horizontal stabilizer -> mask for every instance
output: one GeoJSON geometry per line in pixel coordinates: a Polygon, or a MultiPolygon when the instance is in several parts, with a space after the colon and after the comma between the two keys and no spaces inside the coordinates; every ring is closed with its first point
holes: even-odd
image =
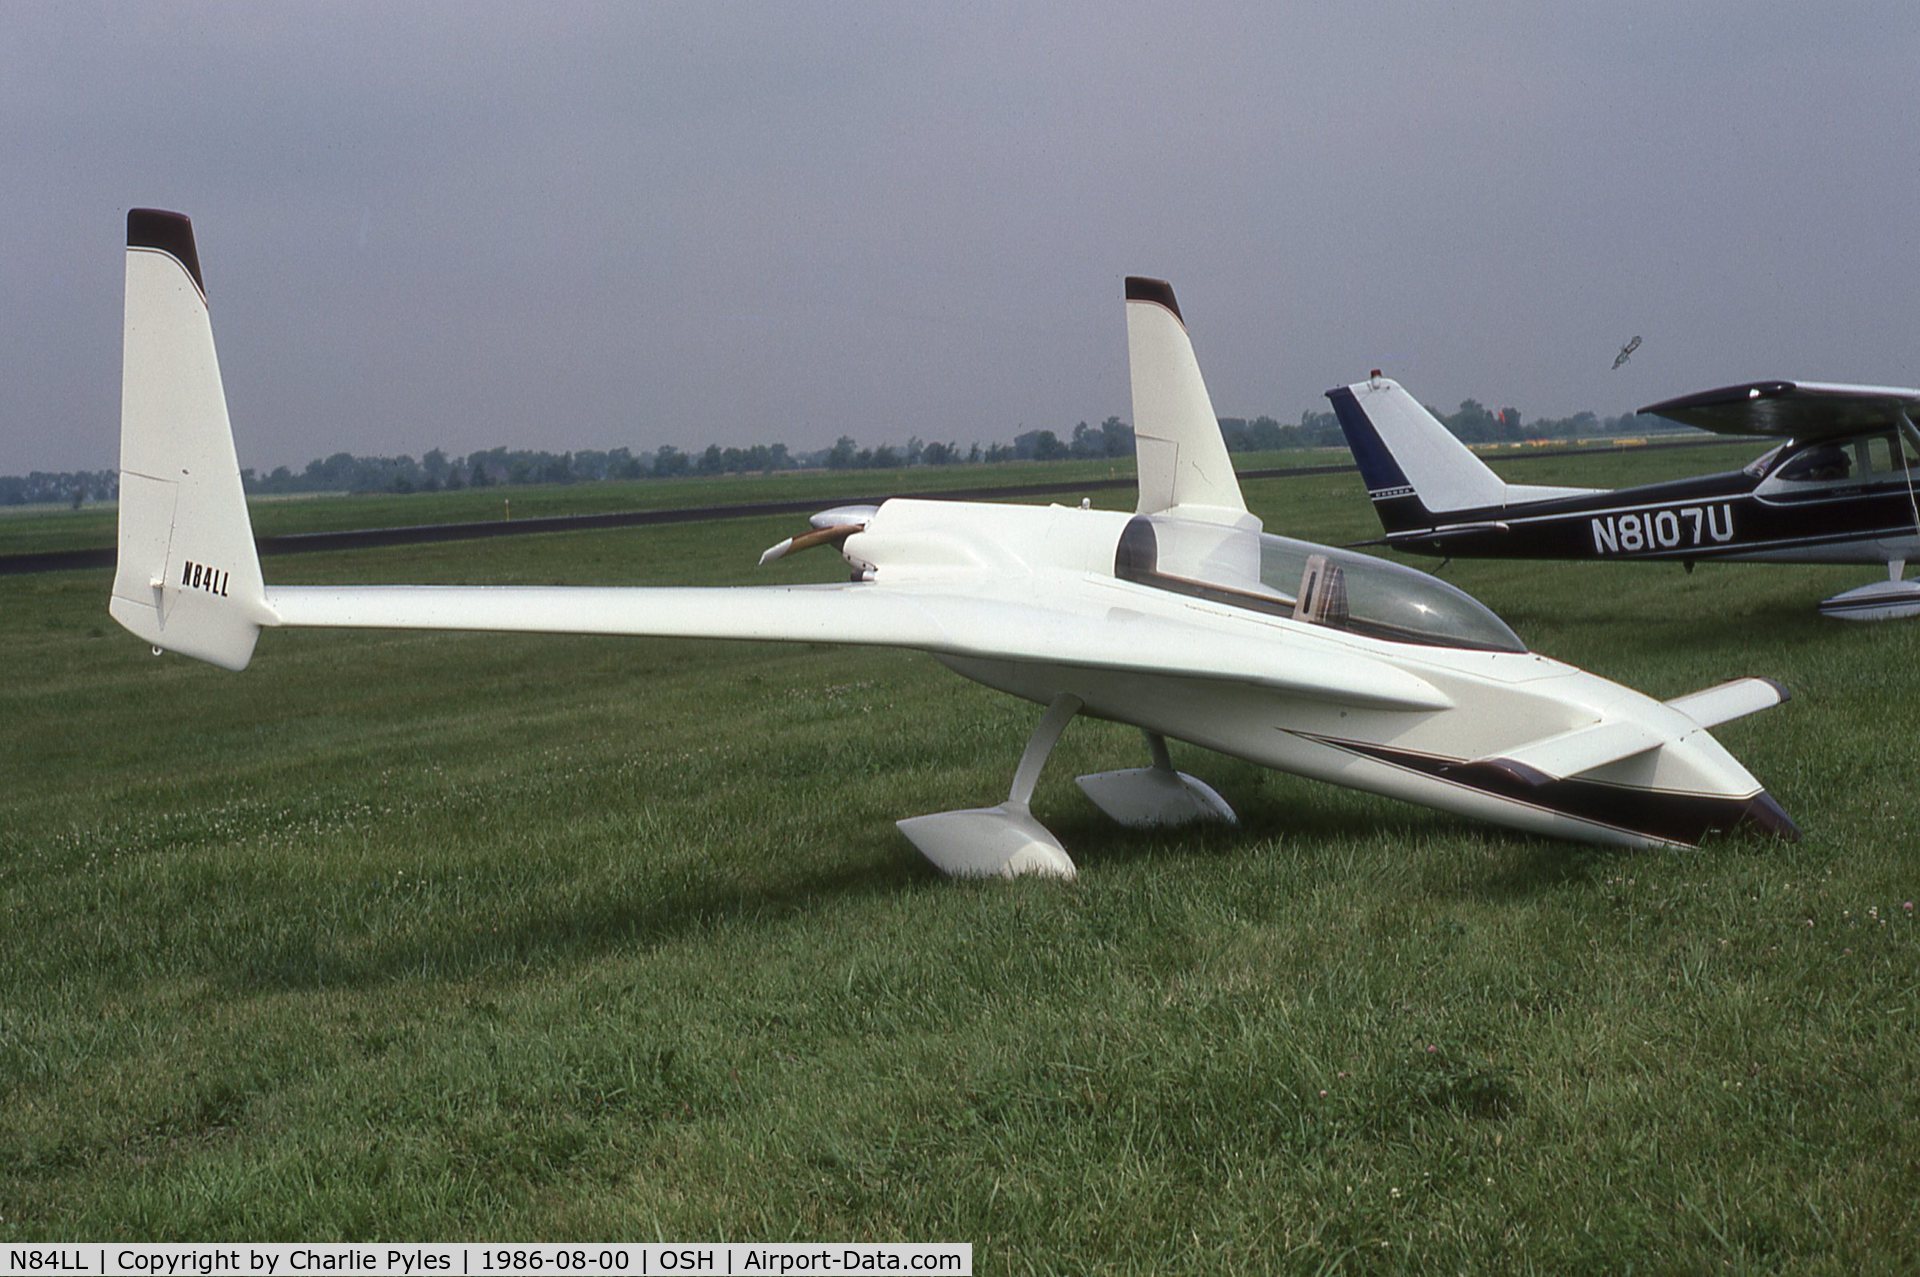
{"type": "Polygon", "coordinates": [[[1702,727],[1709,728],[1778,705],[1790,699],[1790,693],[1784,686],[1769,679],[1750,677],[1728,682],[1667,701],[1665,705],[1686,715],[1702,727]]]}
{"type": "Polygon", "coordinates": [[[1601,489],[1552,485],[1525,485],[1508,483],[1506,489],[1506,505],[1511,506],[1521,504],[1600,494],[1608,490],[1601,489]]]}
{"type": "Polygon", "coordinates": [[[1536,740],[1497,756],[1479,760],[1518,774],[1535,783],[1545,779],[1562,779],[1597,769],[1661,746],[1669,739],[1649,727],[1629,720],[1607,720],[1536,740]]]}
{"type": "Polygon", "coordinates": [[[1486,533],[1506,533],[1511,531],[1511,525],[1505,521],[1489,521],[1456,524],[1429,529],[1419,529],[1401,533],[1394,533],[1370,544],[1392,544],[1397,541],[1416,540],[1424,544],[1443,543],[1450,539],[1477,538],[1486,533]]]}

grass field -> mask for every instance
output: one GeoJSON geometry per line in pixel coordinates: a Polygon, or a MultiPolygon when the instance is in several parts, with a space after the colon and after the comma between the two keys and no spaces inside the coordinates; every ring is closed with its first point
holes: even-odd
{"type": "MultiPolygon", "coordinates": [[[[1137,734],[1078,722],[1043,777],[1035,807],[1081,867],[1078,883],[940,881],[891,827],[894,818],[997,800],[1037,714],[911,654],[711,643],[425,634],[268,633],[244,676],[149,654],[105,616],[106,571],[0,579],[0,639],[15,669],[0,694],[0,1238],[968,1239],[979,1271],[1905,1271],[1920,1265],[1920,961],[1913,706],[1920,628],[1823,621],[1816,601],[1871,576],[1857,569],[1460,563],[1445,574],[1498,609],[1535,648],[1667,697],[1743,673],[1781,678],[1797,699],[1717,732],[1806,829],[1799,845],[1730,841],[1690,853],[1618,853],[1535,840],[1174,747],[1242,813],[1239,830],[1116,832],[1077,794],[1073,774],[1140,763],[1137,734]]],[[[799,521],[751,520],[270,560],[273,579],[722,584],[835,575],[831,554],[754,570],[755,556],[799,521]]],[[[1249,485],[1270,529],[1341,542],[1376,531],[1354,475],[1249,485]]],[[[1691,451],[1510,463],[1528,482],[1626,483],[1734,462],[1691,451]]],[[[286,504],[288,518],[339,518],[318,501],[286,504]]]]}

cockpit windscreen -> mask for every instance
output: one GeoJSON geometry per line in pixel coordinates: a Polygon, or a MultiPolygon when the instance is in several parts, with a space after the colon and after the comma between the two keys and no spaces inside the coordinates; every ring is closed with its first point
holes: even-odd
{"type": "Polygon", "coordinates": [[[1526,652],[1525,644],[1491,610],[1460,590],[1425,573],[1370,556],[1249,530],[1142,514],[1130,522],[1119,543],[1114,572],[1118,578],[1214,602],[1397,642],[1488,651],[1526,652]]]}

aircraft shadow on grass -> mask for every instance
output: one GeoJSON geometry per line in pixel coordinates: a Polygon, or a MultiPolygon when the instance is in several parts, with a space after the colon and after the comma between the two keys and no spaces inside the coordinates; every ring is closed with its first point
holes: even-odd
{"type": "Polygon", "coordinates": [[[709,929],[779,926],[798,916],[817,916],[822,907],[900,892],[925,875],[908,863],[869,861],[772,878],[763,886],[745,890],[718,869],[698,882],[661,892],[657,882],[635,879],[627,890],[584,903],[571,898],[536,903],[523,899],[518,908],[504,910],[483,929],[459,927],[428,935],[369,939],[359,932],[351,949],[326,944],[319,930],[288,939],[271,952],[257,956],[237,955],[228,975],[233,985],[252,991],[362,989],[404,981],[460,982],[530,967],[562,966],[613,953],[653,950],[709,929]]]}

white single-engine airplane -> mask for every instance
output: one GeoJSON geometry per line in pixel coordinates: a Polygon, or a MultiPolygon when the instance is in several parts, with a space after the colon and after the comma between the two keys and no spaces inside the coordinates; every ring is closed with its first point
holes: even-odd
{"type": "Polygon", "coordinates": [[[1126,308],[1139,474],[1137,513],[901,499],[816,516],[813,530],[771,549],[767,557],[834,543],[853,571],[848,583],[722,588],[449,587],[445,586],[268,587],[262,580],[237,464],[191,225],[178,213],[134,209],[128,221],[119,550],[110,613],[149,643],[238,671],[248,664],[261,627],[318,626],[612,634],[845,643],[920,649],[961,675],[1047,707],[1002,804],[900,820],[899,828],[941,871],[960,875],[1075,874],[1067,851],[1028,811],[1040,770],[1069,719],[1080,713],[1136,726],[1146,734],[1150,766],[1078,778],[1090,801],[1125,826],[1235,819],[1212,788],[1172,767],[1165,742],[1172,737],[1269,767],[1395,797],[1542,835],[1633,847],[1695,844],[1710,833],[1748,826],[1786,839],[1798,836],[1788,816],[1706,729],[1785,699],[1775,683],[1745,678],[1664,703],[1530,651],[1491,611],[1439,579],[1371,557],[1265,534],[1245,506],[1171,287],[1157,280],[1128,279],[1126,308]]]}

